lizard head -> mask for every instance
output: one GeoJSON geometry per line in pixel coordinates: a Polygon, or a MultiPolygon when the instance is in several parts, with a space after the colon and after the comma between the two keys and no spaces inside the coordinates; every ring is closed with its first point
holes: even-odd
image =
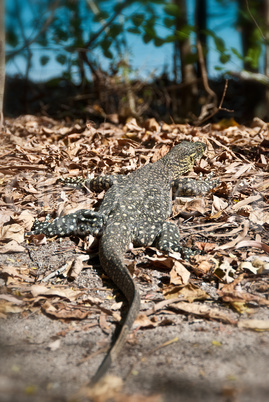
{"type": "Polygon", "coordinates": [[[196,160],[202,157],[206,149],[206,145],[201,142],[196,142],[192,143],[187,141],[182,141],[181,143],[173,147],[162,159],[163,163],[173,172],[173,180],[192,169],[193,166],[196,160]]]}

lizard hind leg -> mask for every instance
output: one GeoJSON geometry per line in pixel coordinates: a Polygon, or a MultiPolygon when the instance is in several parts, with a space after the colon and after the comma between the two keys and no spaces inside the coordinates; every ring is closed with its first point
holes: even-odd
{"type": "Polygon", "coordinates": [[[182,254],[182,259],[188,259],[192,256],[198,253],[198,250],[192,250],[191,248],[183,247],[180,243],[180,235],[178,227],[174,223],[170,222],[164,222],[162,225],[162,229],[156,238],[153,245],[160,250],[164,252],[168,253],[172,251],[179,252],[182,254]]]}

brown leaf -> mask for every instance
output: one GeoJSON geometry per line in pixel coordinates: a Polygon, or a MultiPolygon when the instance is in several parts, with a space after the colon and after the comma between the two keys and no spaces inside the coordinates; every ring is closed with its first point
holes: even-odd
{"type": "Polygon", "coordinates": [[[116,398],[118,397],[121,390],[123,386],[123,380],[119,377],[112,375],[106,375],[99,381],[95,385],[88,387],[84,387],[80,389],[78,393],[74,395],[72,399],[77,400],[83,400],[86,398],[94,402],[106,402],[110,400],[116,402],[116,398]]]}
{"type": "Polygon", "coordinates": [[[0,246],[0,254],[18,253],[20,253],[25,252],[25,248],[17,243],[17,241],[13,240],[9,242],[8,243],[3,245],[4,246],[0,246]]]}
{"type": "Polygon", "coordinates": [[[46,312],[49,315],[55,317],[59,319],[76,319],[81,320],[85,319],[88,315],[90,311],[83,311],[78,308],[70,308],[66,306],[66,307],[62,305],[58,308],[53,305],[48,301],[46,301],[42,306],[42,310],[46,312]]]}
{"type": "Polygon", "coordinates": [[[178,302],[180,303],[173,304],[169,306],[172,308],[178,310],[181,312],[188,314],[192,314],[203,317],[209,319],[211,319],[223,322],[230,324],[235,324],[238,322],[228,313],[218,308],[213,308],[207,305],[203,304],[203,305],[196,303],[178,302]]]}
{"type": "Polygon", "coordinates": [[[236,245],[236,248],[247,247],[255,247],[261,249],[267,253],[269,253],[269,246],[267,244],[260,242],[249,240],[244,240],[246,241],[242,241],[236,245]]]}
{"type": "Polygon", "coordinates": [[[22,300],[15,297],[9,294],[0,294],[0,300],[2,299],[14,304],[19,305],[23,304],[23,301],[22,300]]]}
{"type": "MultiPolygon", "coordinates": [[[[17,278],[26,282],[32,283],[35,282],[35,279],[31,278],[32,277],[20,273],[19,271],[22,270],[18,267],[8,266],[2,266],[0,269],[1,275],[7,277],[8,279],[8,283],[10,283],[14,281],[9,279],[12,278],[16,279],[17,278]]],[[[26,270],[29,272],[29,269],[26,270]]]]}
{"type": "Polygon", "coordinates": [[[44,296],[57,296],[63,298],[65,298],[71,301],[76,300],[76,299],[81,292],[82,291],[77,291],[70,289],[51,288],[41,285],[34,285],[30,288],[31,294],[32,292],[33,297],[37,297],[41,295],[44,296]]]}
{"type": "Polygon", "coordinates": [[[10,302],[2,299],[2,301],[0,298],[0,314],[16,313],[20,313],[22,311],[22,307],[17,306],[19,305],[14,305],[13,302],[10,302]]]}
{"type": "Polygon", "coordinates": [[[174,323],[174,321],[170,319],[164,318],[166,319],[157,319],[156,317],[148,318],[148,316],[142,313],[139,313],[136,319],[134,324],[135,328],[155,328],[159,326],[170,325],[174,323]]]}
{"type": "Polygon", "coordinates": [[[151,131],[154,132],[158,132],[160,128],[160,126],[159,125],[155,119],[156,118],[150,118],[145,121],[145,127],[146,129],[151,131]]]}
{"type": "Polygon", "coordinates": [[[241,328],[250,329],[256,331],[269,331],[269,320],[251,319],[240,319],[238,322],[238,327],[241,328]]]}
{"type": "Polygon", "coordinates": [[[182,286],[170,286],[163,291],[163,292],[165,299],[168,299],[173,298],[177,296],[184,296],[184,299],[190,302],[192,302],[195,300],[205,300],[209,298],[210,298],[205,291],[204,291],[197,286],[190,283],[186,284],[188,285],[182,286]]]}
{"type": "Polygon", "coordinates": [[[203,251],[208,252],[213,250],[218,246],[217,243],[200,242],[195,242],[195,246],[199,248],[198,249],[203,251]]]}
{"type": "Polygon", "coordinates": [[[178,261],[174,260],[174,265],[171,271],[170,272],[170,284],[177,285],[186,285],[189,281],[190,276],[190,272],[185,268],[183,264],[182,264],[178,261]]]}
{"type": "Polygon", "coordinates": [[[22,243],[24,240],[24,230],[22,225],[15,223],[12,224],[6,224],[2,227],[0,235],[0,240],[14,240],[18,243],[22,243]]]}
{"type": "Polygon", "coordinates": [[[169,256],[170,257],[161,257],[155,256],[157,257],[151,257],[147,256],[147,258],[151,263],[153,266],[164,269],[169,269],[169,270],[173,267],[174,263],[174,259],[173,258],[169,256]]]}

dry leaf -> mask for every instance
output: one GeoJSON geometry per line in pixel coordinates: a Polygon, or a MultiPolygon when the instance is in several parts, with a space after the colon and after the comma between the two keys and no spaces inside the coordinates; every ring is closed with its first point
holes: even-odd
{"type": "Polygon", "coordinates": [[[250,329],[256,331],[269,331],[269,320],[251,319],[240,319],[238,322],[238,326],[239,328],[250,329]]]}
{"type": "Polygon", "coordinates": [[[156,317],[148,318],[148,316],[142,313],[139,313],[136,319],[134,324],[135,328],[153,328],[161,326],[174,324],[174,321],[170,319],[165,318],[163,319],[157,319],[156,317]]]}
{"type": "Polygon", "coordinates": [[[60,304],[53,305],[48,301],[46,301],[42,306],[42,310],[46,312],[49,315],[55,317],[59,319],[76,319],[81,320],[85,319],[88,315],[90,311],[83,311],[76,307],[70,308],[69,306],[59,305],[60,304]]]}
{"type": "Polygon", "coordinates": [[[269,253],[269,246],[267,244],[260,242],[249,240],[239,242],[236,246],[236,248],[247,247],[255,247],[261,249],[267,253],[269,253]]]}
{"type": "Polygon", "coordinates": [[[157,122],[155,118],[150,118],[146,120],[144,124],[146,129],[153,132],[158,132],[160,128],[160,126],[157,122]]]}
{"type": "Polygon", "coordinates": [[[214,195],[213,196],[213,201],[211,215],[213,215],[217,212],[222,211],[228,206],[228,202],[225,201],[218,197],[214,195]]]}
{"type": "Polygon", "coordinates": [[[56,340],[48,344],[48,348],[52,351],[54,351],[58,349],[59,349],[59,348],[61,344],[61,340],[59,339],[56,340]]]}
{"type": "Polygon", "coordinates": [[[182,286],[170,286],[163,291],[163,292],[165,299],[168,299],[173,298],[177,296],[184,296],[184,299],[190,302],[192,302],[195,300],[205,300],[209,298],[210,298],[208,294],[197,286],[190,283],[186,284],[188,285],[182,286]]]}
{"type": "Polygon", "coordinates": [[[208,252],[213,250],[219,245],[216,243],[200,242],[195,242],[195,246],[200,250],[205,251],[203,252],[208,252]]]}
{"type": "Polygon", "coordinates": [[[12,295],[8,294],[0,294],[0,300],[2,299],[14,304],[19,305],[23,304],[23,301],[22,300],[17,298],[12,295]]]}
{"type": "Polygon", "coordinates": [[[7,300],[1,300],[0,298],[0,312],[1,314],[16,313],[20,313],[22,310],[22,308],[17,305],[15,305],[11,302],[5,301],[7,300]]]}
{"type": "Polygon", "coordinates": [[[3,245],[4,246],[0,246],[0,254],[18,253],[26,252],[25,251],[25,247],[22,246],[17,243],[17,241],[13,240],[9,242],[8,243],[3,245]]]}
{"type": "Polygon", "coordinates": [[[196,303],[178,302],[180,303],[173,304],[169,306],[172,308],[178,310],[183,313],[192,314],[206,318],[215,320],[231,324],[236,324],[237,321],[233,319],[233,317],[228,313],[218,308],[213,308],[207,305],[203,304],[203,305],[196,303]]]}
{"type": "Polygon", "coordinates": [[[190,272],[185,268],[183,264],[182,264],[178,261],[174,260],[174,265],[171,271],[170,272],[170,283],[174,285],[186,285],[189,281],[190,276],[190,272]]]}
{"type": "Polygon", "coordinates": [[[70,270],[68,270],[68,274],[67,275],[70,279],[75,280],[81,272],[83,270],[84,266],[83,262],[88,260],[90,256],[86,255],[81,255],[76,257],[72,265],[70,270]]]}
{"type": "Polygon", "coordinates": [[[122,388],[123,384],[123,380],[119,377],[112,375],[107,375],[102,378],[99,382],[94,385],[89,387],[85,387],[81,388],[79,392],[75,395],[73,397],[74,400],[79,400],[87,398],[94,402],[106,402],[109,400],[114,400],[117,396],[122,388]]]}
{"type": "Polygon", "coordinates": [[[151,257],[147,256],[147,260],[149,260],[153,266],[164,269],[169,269],[169,270],[173,267],[174,263],[174,258],[170,257],[161,257],[155,256],[157,257],[151,257]]]}
{"type": "Polygon", "coordinates": [[[17,242],[18,243],[22,243],[24,240],[24,229],[22,225],[15,223],[11,224],[6,224],[2,227],[0,235],[0,240],[13,240],[17,242]]]}
{"type": "Polygon", "coordinates": [[[35,297],[42,295],[43,296],[57,296],[63,298],[65,298],[71,301],[73,301],[83,292],[79,291],[75,291],[71,289],[67,289],[53,288],[49,288],[45,286],[41,285],[35,285],[31,286],[30,290],[34,298],[35,297]]]}

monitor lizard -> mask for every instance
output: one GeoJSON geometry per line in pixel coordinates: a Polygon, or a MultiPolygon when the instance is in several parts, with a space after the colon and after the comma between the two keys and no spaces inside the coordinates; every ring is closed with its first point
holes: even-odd
{"type": "Polygon", "coordinates": [[[180,244],[180,236],[178,227],[174,223],[165,221],[171,214],[172,206],[171,187],[176,188],[181,195],[191,195],[204,194],[219,184],[218,180],[197,180],[181,177],[193,167],[195,160],[201,157],[205,152],[206,146],[203,142],[193,142],[183,141],[175,146],[163,157],[156,162],[147,164],[128,175],[102,176],[89,180],[81,179],[69,180],[68,185],[78,186],[83,185],[94,191],[108,190],[105,195],[98,211],[83,209],[62,217],[57,218],[51,222],[47,220],[43,222],[36,221],[29,235],[42,233],[48,236],[87,235],[91,234],[100,238],[99,249],[99,256],[101,265],[105,272],[125,296],[129,304],[129,309],[118,337],[101,364],[91,382],[93,384],[101,379],[117,356],[125,341],[140,308],[140,297],[139,292],[123,260],[124,253],[128,250],[131,243],[135,246],[148,246],[152,245],[165,252],[178,251],[188,258],[190,249],[184,249],[180,244]]]}

